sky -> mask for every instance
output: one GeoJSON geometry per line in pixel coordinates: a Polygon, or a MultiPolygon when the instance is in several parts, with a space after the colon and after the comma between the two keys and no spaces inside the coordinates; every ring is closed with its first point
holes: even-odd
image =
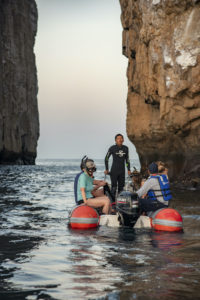
{"type": "Polygon", "coordinates": [[[38,29],[34,51],[36,55],[36,61],[39,87],[38,100],[40,123],[40,137],[38,143],[38,158],[81,158],[85,154],[92,158],[104,158],[108,149],[114,142],[114,136],[118,133],[124,134],[124,144],[129,147],[130,158],[138,158],[135,148],[126,135],[126,111],[127,83],[126,72],[128,61],[122,54],[122,28],[120,18],[120,5],[118,0],[36,0],[38,11],[38,29]]]}

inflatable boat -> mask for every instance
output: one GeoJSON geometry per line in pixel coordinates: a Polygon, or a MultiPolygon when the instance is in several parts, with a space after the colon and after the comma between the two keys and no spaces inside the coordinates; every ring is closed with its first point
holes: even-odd
{"type": "Polygon", "coordinates": [[[164,231],[177,232],[183,231],[183,222],[182,217],[177,210],[170,208],[165,208],[159,209],[154,212],[150,213],[149,216],[140,216],[139,213],[138,201],[136,195],[136,194],[127,191],[123,191],[117,196],[116,203],[116,215],[100,215],[97,210],[93,208],[86,205],[80,205],[73,208],[69,216],[69,226],[73,229],[86,229],[98,227],[99,225],[106,226],[117,227],[126,226],[134,228],[151,228],[157,231],[164,231]]]}
{"type": "Polygon", "coordinates": [[[99,225],[100,217],[96,209],[86,205],[80,205],[73,208],[69,216],[69,226],[74,229],[85,229],[94,228],[98,226],[99,225]]]}

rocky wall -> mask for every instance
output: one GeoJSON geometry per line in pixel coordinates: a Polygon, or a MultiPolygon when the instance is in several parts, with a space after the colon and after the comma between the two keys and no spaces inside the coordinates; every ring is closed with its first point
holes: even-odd
{"type": "Polygon", "coordinates": [[[37,74],[35,62],[35,56],[33,51],[37,29],[37,8],[34,0],[0,0],[0,90],[0,164],[34,164],[36,156],[37,141],[39,136],[39,123],[37,99],[37,94],[38,90],[37,83],[37,74]]]}
{"type": "Polygon", "coordinates": [[[128,59],[128,67],[127,71],[128,85],[127,110],[127,133],[129,138],[135,146],[139,156],[142,168],[152,161],[161,160],[168,163],[170,179],[181,178],[191,178],[200,177],[200,1],[184,0],[120,0],[122,13],[121,18],[123,29],[123,53],[128,59]]]}

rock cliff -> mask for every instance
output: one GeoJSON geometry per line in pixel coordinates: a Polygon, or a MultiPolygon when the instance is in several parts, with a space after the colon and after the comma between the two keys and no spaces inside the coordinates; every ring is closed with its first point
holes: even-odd
{"type": "Polygon", "coordinates": [[[156,160],[161,160],[168,163],[171,179],[178,177],[186,178],[200,176],[200,1],[190,0],[120,0],[122,12],[121,17],[123,29],[123,53],[128,59],[128,67],[127,71],[128,83],[127,114],[127,135],[136,147],[142,166],[156,160]]]}
{"type": "Polygon", "coordinates": [[[36,155],[37,142],[39,135],[39,124],[37,100],[37,75],[33,50],[37,28],[37,8],[34,0],[0,0],[0,89],[0,163],[23,164],[34,164],[36,155]]]}

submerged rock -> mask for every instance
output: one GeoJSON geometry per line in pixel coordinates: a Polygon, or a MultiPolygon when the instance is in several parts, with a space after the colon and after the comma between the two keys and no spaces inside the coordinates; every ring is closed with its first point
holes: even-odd
{"type": "Polygon", "coordinates": [[[200,177],[200,153],[199,149],[200,141],[200,1],[182,0],[151,0],[147,1],[137,0],[120,0],[122,12],[121,17],[123,28],[123,53],[129,60],[127,72],[128,82],[127,115],[127,133],[129,138],[134,144],[138,153],[142,167],[154,160],[162,160],[168,164],[170,179],[181,177],[200,177]]]}
{"type": "Polygon", "coordinates": [[[34,0],[0,0],[0,37],[1,41],[0,48],[0,134],[0,164],[35,164],[37,142],[39,135],[39,123],[37,99],[37,94],[38,90],[37,83],[37,73],[35,63],[35,57],[33,50],[37,28],[37,8],[34,0]]]}

